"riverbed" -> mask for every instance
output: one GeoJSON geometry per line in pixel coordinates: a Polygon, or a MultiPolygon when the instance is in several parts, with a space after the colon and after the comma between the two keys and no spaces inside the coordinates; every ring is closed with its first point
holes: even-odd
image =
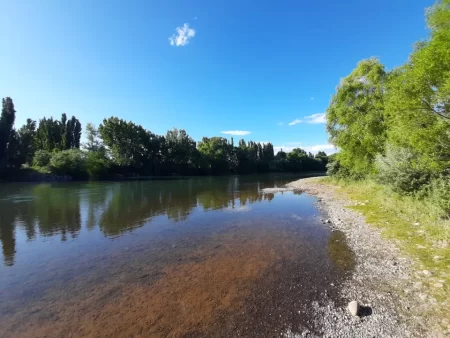
{"type": "Polygon", "coordinates": [[[338,307],[345,307],[348,299],[342,297],[341,288],[352,276],[355,266],[355,259],[344,234],[322,223],[316,197],[299,191],[269,190],[265,193],[264,188],[282,188],[297,177],[272,175],[268,176],[235,176],[130,182],[96,183],[4,184],[0,187],[0,236],[3,260],[0,265],[0,337],[266,337],[320,333],[322,329],[313,305],[333,303],[338,307]]]}

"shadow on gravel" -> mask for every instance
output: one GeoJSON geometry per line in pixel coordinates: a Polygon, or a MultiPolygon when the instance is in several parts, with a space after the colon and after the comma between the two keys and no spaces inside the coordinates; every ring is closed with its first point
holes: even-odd
{"type": "Polygon", "coordinates": [[[359,317],[366,317],[372,315],[372,308],[369,306],[363,306],[361,305],[358,313],[359,317]]]}

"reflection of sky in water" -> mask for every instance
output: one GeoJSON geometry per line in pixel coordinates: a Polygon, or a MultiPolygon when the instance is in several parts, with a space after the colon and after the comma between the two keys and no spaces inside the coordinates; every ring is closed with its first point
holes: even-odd
{"type": "MultiPolygon", "coordinates": [[[[206,276],[223,271],[241,271],[240,266],[247,264],[250,272],[259,267],[254,278],[275,263],[273,276],[294,282],[311,283],[311,288],[301,288],[297,292],[312,292],[298,297],[313,297],[318,284],[329,285],[328,278],[335,278],[335,274],[352,268],[352,254],[345,246],[345,238],[329,231],[315,216],[318,212],[314,205],[314,197],[293,192],[261,193],[261,189],[283,185],[295,178],[251,177],[223,177],[179,180],[109,183],[84,183],[28,185],[17,184],[0,187],[0,236],[5,264],[0,263],[0,315],[9,309],[24,308],[47,292],[68,288],[80,296],[99,283],[140,280],[142,275],[163,276],[165,269],[176,271],[179,264],[184,264],[187,272],[191,271],[190,264],[198,269],[204,263],[209,270],[204,272],[206,276]],[[227,261],[240,267],[224,265],[217,271],[213,269],[227,261]],[[275,270],[281,261],[286,270],[275,270]],[[20,193],[28,197],[20,200],[20,193]]],[[[228,278],[225,289],[231,286],[241,290],[228,273],[218,279],[228,278]]],[[[293,298],[286,293],[287,301],[293,298]]]]}

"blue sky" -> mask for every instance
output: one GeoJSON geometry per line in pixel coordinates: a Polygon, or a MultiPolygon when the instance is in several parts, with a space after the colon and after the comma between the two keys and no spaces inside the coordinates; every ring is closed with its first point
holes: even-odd
{"type": "Polygon", "coordinates": [[[147,0],[143,1],[63,0],[17,0],[1,2],[0,34],[2,45],[0,56],[0,97],[12,96],[17,112],[16,127],[20,126],[29,117],[37,120],[44,116],[59,117],[64,112],[78,117],[82,123],[92,122],[98,125],[104,117],[115,116],[133,121],[160,135],[174,127],[185,129],[196,141],[205,136],[231,136],[222,131],[251,132],[244,139],[271,143],[286,150],[299,146],[308,150],[329,149],[325,127],[320,114],[324,112],[340,78],[348,75],[360,59],[376,56],[390,69],[406,61],[414,42],[428,37],[424,16],[425,8],[433,4],[433,0],[385,0],[363,1],[351,0],[293,1],[207,0],[197,1],[147,0]]]}

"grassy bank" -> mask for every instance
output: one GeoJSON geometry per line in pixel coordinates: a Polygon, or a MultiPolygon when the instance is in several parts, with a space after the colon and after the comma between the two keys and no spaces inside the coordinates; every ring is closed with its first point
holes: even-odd
{"type": "Polygon", "coordinates": [[[392,192],[386,187],[369,180],[361,181],[350,181],[338,180],[327,177],[322,179],[321,183],[337,187],[336,191],[344,198],[354,202],[348,207],[360,212],[365,216],[368,223],[380,229],[383,236],[395,242],[403,252],[413,259],[416,264],[417,271],[414,277],[419,285],[423,285],[428,301],[436,304],[435,310],[441,324],[445,327],[449,327],[450,323],[448,316],[450,312],[450,218],[441,211],[431,199],[424,198],[420,200],[409,196],[401,196],[392,192]]]}

